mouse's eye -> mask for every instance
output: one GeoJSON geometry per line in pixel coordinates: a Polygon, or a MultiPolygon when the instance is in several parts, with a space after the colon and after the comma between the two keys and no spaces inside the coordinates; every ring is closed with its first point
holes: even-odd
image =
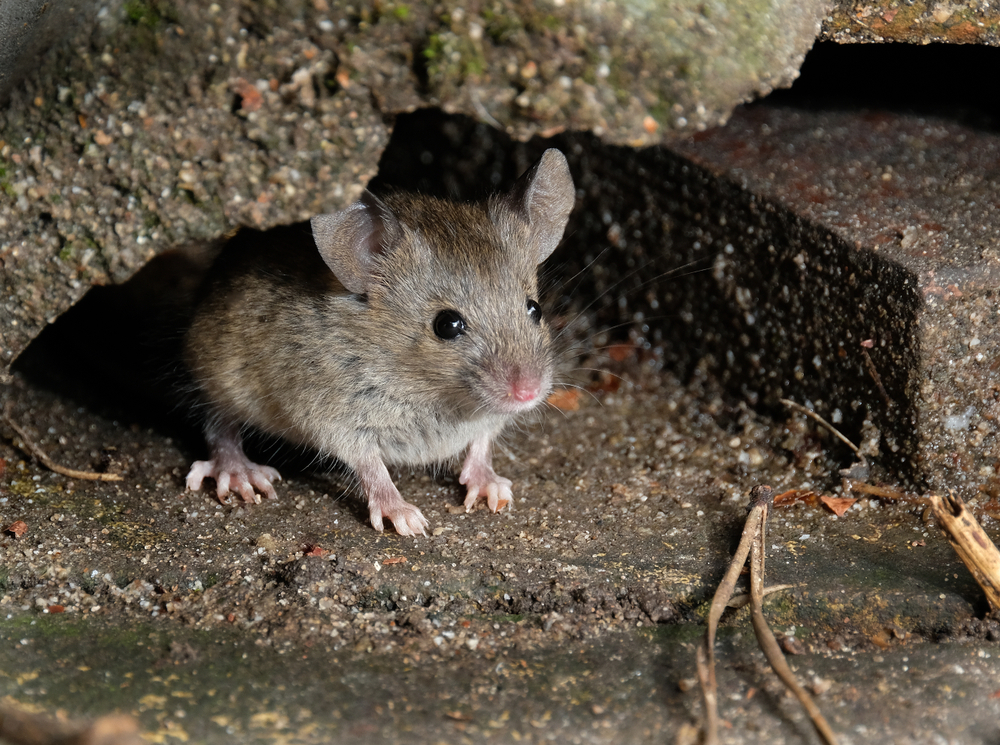
{"type": "Polygon", "coordinates": [[[542,314],[541,308],[537,301],[529,298],[527,301],[527,310],[529,318],[535,323],[539,324],[541,320],[542,314]]]}
{"type": "Polygon", "coordinates": [[[454,339],[464,334],[466,329],[465,319],[456,311],[451,309],[447,309],[439,312],[435,318],[433,324],[434,333],[441,339],[450,340],[454,339]]]}

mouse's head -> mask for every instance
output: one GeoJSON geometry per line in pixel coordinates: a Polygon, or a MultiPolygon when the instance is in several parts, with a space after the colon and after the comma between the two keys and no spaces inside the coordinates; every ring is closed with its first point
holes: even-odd
{"type": "Polygon", "coordinates": [[[385,349],[384,372],[421,395],[434,399],[441,409],[466,417],[477,414],[509,416],[533,408],[546,397],[552,385],[553,359],[550,331],[539,306],[537,267],[559,244],[574,202],[575,191],[564,155],[551,148],[509,191],[482,205],[457,204],[415,195],[396,194],[380,199],[366,192],[361,200],[344,211],[312,219],[314,237],[324,260],[347,290],[365,298],[378,338],[372,342],[385,349]]]}

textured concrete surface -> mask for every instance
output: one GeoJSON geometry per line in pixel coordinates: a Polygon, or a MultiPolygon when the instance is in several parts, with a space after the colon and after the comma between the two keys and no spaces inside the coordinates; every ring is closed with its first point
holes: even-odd
{"type": "Polygon", "coordinates": [[[589,127],[611,141],[645,144],[719,123],[739,103],[791,81],[818,31],[824,3],[778,0],[762,3],[503,3],[468,10],[460,3],[369,3],[145,2],[110,3],[102,17],[108,25],[83,24],[77,36],[42,59],[0,118],[0,259],[3,269],[0,315],[0,375],[34,335],[96,284],[123,281],[158,252],[187,241],[220,236],[240,223],[260,227],[295,221],[348,204],[373,174],[396,113],[436,105],[462,112],[519,136],[589,127]]]}
{"type": "MultiPolygon", "coordinates": [[[[73,2],[52,2],[48,0],[9,0],[0,5],[0,104],[6,104],[12,89],[38,68],[38,59],[51,47],[62,42],[81,27],[91,27],[98,16],[100,5],[96,0],[77,0],[73,2]]],[[[110,20],[106,7],[101,17],[110,20]]]]}
{"type": "Polygon", "coordinates": [[[805,396],[828,418],[854,425],[866,417],[882,430],[881,452],[918,483],[935,490],[957,489],[966,498],[997,491],[996,463],[1000,457],[1000,379],[996,367],[997,289],[1000,284],[1000,226],[995,219],[1000,197],[995,165],[1000,161],[1000,136],[940,119],[866,111],[822,112],[759,106],[742,111],[726,127],[677,147],[677,151],[765,201],[765,210],[789,211],[820,231],[816,245],[800,253],[762,219],[756,234],[747,237],[713,267],[745,344],[730,347],[745,362],[730,366],[750,397],[805,396]]]}
{"type": "Polygon", "coordinates": [[[924,44],[936,42],[1000,45],[1000,11],[990,3],[968,0],[955,2],[917,1],[900,3],[893,0],[840,0],[835,3],[824,20],[821,38],[844,43],[897,42],[924,44]]]}
{"type": "MultiPolygon", "coordinates": [[[[571,379],[589,389],[575,403],[511,434],[497,456],[518,497],[514,512],[465,514],[453,472],[398,474],[400,489],[431,521],[431,535],[412,539],[372,531],[347,479],[294,456],[283,462],[279,498],[256,506],[222,506],[208,493],[184,494],[183,473],[202,447],[196,440],[147,426],[145,410],[123,395],[105,416],[19,380],[14,415],[57,461],[84,467],[107,467],[126,476],[119,484],[77,482],[46,472],[0,440],[0,523],[24,522],[24,533],[0,532],[0,707],[15,704],[79,717],[119,711],[136,717],[148,742],[268,743],[688,742],[701,711],[693,661],[709,599],[734,549],[746,514],[746,492],[755,482],[834,493],[836,463],[806,420],[796,415],[776,424],[727,403],[711,386],[686,389],[650,369],[639,350],[617,348],[587,356],[571,379]]],[[[997,729],[1000,623],[981,620],[983,597],[938,530],[923,520],[920,501],[885,504],[861,499],[839,518],[817,503],[794,501],[774,510],[768,532],[768,584],[792,585],[767,601],[767,617],[792,650],[790,662],[846,745],[874,742],[974,744],[988,742],[997,729]]],[[[801,712],[762,662],[744,609],[726,614],[718,650],[724,743],[816,743],[801,712]]],[[[73,378],[98,359],[74,354],[73,378]]],[[[976,508],[990,535],[997,536],[997,520],[976,508]]]]}

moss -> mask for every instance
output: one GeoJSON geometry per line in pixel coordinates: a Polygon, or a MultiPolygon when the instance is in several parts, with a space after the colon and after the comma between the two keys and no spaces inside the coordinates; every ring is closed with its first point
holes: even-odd
{"type": "Polygon", "coordinates": [[[176,23],[178,19],[177,10],[169,3],[152,0],[128,0],[123,7],[127,21],[135,25],[153,29],[165,22],[176,23]]]}
{"type": "Polygon", "coordinates": [[[486,21],[485,32],[493,42],[499,45],[504,45],[511,41],[513,37],[525,30],[520,18],[514,14],[502,13],[496,13],[491,10],[483,10],[482,17],[486,21]]]}
{"type": "Polygon", "coordinates": [[[398,4],[393,10],[393,16],[399,20],[405,22],[410,18],[411,12],[410,6],[406,4],[398,4]]]}

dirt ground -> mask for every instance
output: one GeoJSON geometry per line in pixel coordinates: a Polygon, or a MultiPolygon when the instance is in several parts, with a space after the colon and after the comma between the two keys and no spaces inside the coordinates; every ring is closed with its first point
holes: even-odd
{"type": "MultiPolygon", "coordinates": [[[[846,456],[798,414],[779,424],[725,403],[708,382],[683,387],[626,346],[579,359],[576,383],[537,419],[512,432],[496,456],[497,469],[515,481],[516,508],[495,516],[483,508],[466,515],[453,469],[398,474],[400,492],[430,519],[430,535],[412,539],[373,531],[346,475],[310,464],[309,456],[261,448],[285,473],[278,499],[257,505],[219,505],[210,493],[185,494],[182,477],[203,446],[184,425],[105,416],[19,376],[12,391],[9,414],[57,463],[123,474],[122,482],[85,482],[56,475],[24,455],[9,429],[1,446],[0,525],[24,524],[0,535],[0,693],[5,701],[78,717],[118,711],[133,714],[150,742],[689,742],[701,711],[693,661],[708,604],[742,530],[748,490],[757,483],[834,495],[846,456]]],[[[861,498],[840,518],[814,500],[777,507],[769,526],[768,584],[791,584],[766,604],[770,624],[795,654],[790,662],[845,742],[988,742],[997,737],[1000,625],[983,620],[983,596],[918,502],[885,503],[861,498]]],[[[746,609],[726,614],[719,651],[724,742],[816,742],[809,725],[757,652],[746,609]]],[[[986,530],[995,535],[997,522],[985,515],[986,530]]]]}

